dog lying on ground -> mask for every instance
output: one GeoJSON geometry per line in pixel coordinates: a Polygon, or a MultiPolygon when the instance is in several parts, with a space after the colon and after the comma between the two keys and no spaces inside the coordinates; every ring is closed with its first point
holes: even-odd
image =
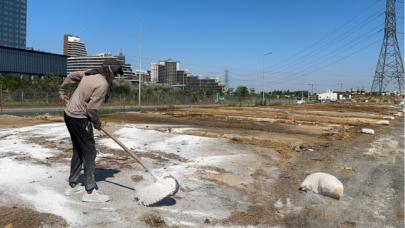
{"type": "Polygon", "coordinates": [[[307,192],[308,190],[313,192],[339,200],[343,195],[344,189],[343,185],[335,176],[325,173],[321,172],[318,172],[311,174],[306,177],[300,186],[299,189],[301,191],[307,192]]]}

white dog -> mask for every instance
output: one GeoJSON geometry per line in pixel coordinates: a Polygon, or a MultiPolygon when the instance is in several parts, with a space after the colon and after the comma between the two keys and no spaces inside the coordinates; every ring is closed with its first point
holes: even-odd
{"type": "Polygon", "coordinates": [[[339,199],[342,197],[344,190],[343,184],[334,176],[326,173],[319,172],[308,175],[301,184],[299,190],[307,192],[309,190],[319,194],[337,199],[339,199]]]}

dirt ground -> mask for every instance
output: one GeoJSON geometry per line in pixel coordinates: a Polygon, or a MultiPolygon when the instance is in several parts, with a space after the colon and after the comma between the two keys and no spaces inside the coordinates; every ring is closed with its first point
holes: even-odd
{"type": "MultiPolygon", "coordinates": [[[[398,108],[392,105],[334,104],[331,105],[290,105],[268,108],[237,108],[233,107],[215,108],[174,109],[165,112],[140,114],[136,113],[105,116],[106,121],[117,122],[121,120],[143,123],[157,123],[184,124],[200,128],[182,132],[193,135],[229,139],[237,143],[273,148],[283,156],[279,164],[281,175],[273,188],[265,191],[259,187],[254,191],[249,192],[252,201],[258,203],[245,211],[236,211],[228,218],[213,222],[217,224],[238,225],[265,225],[277,224],[288,227],[360,227],[370,225],[374,227],[389,224],[396,226],[403,224],[404,215],[403,208],[403,143],[398,148],[391,148],[393,156],[397,158],[393,164],[385,158],[370,155],[364,156],[361,150],[377,139],[373,136],[359,134],[361,127],[374,128],[378,135],[393,134],[399,137],[397,142],[403,142],[403,123],[402,116],[390,127],[376,125],[376,120],[381,120],[383,116],[390,116],[398,114],[398,108]],[[297,192],[297,187],[307,175],[315,171],[328,172],[340,177],[343,182],[351,181],[346,191],[353,191],[352,198],[340,200],[345,204],[354,204],[356,209],[349,213],[334,200],[312,195],[313,200],[307,200],[305,194],[297,192]],[[384,216],[392,219],[387,223],[372,219],[373,201],[384,201],[384,193],[390,186],[395,192],[393,199],[385,207],[384,216]],[[297,200],[302,206],[294,206],[289,203],[297,200]],[[354,179],[362,181],[357,183],[354,179]]],[[[254,178],[264,178],[258,169],[254,178]]],[[[159,129],[163,131],[172,131],[172,129],[159,129]]]]}
{"type": "MultiPolygon", "coordinates": [[[[0,115],[0,126],[3,128],[13,128],[27,126],[31,126],[36,124],[47,123],[51,121],[49,116],[44,115],[40,116],[32,117],[26,118],[28,117],[22,117],[7,115],[0,115]]],[[[61,118],[57,118],[58,121],[61,118]]]]}
{"type": "MultiPolygon", "coordinates": [[[[198,127],[198,131],[193,129],[182,133],[200,136],[229,139],[241,144],[248,144],[276,149],[281,154],[291,158],[292,152],[332,145],[338,140],[350,140],[359,133],[362,127],[381,128],[375,123],[386,115],[390,116],[398,112],[398,108],[390,105],[371,106],[342,104],[338,105],[289,105],[266,108],[251,107],[237,108],[236,107],[175,109],[163,112],[147,113],[125,113],[110,115],[105,115],[103,119],[107,122],[132,123],[175,124],[198,127]]],[[[157,129],[168,133],[171,129],[157,129]]]]}
{"type": "MultiPolygon", "coordinates": [[[[205,199],[221,197],[229,201],[226,197],[237,196],[241,199],[233,199],[226,208],[234,208],[222,216],[205,217],[199,221],[198,226],[223,225],[298,227],[401,227],[404,223],[404,130],[402,112],[403,107],[388,105],[366,104],[320,104],[318,105],[287,105],[271,107],[229,107],[173,109],[158,112],[136,113],[124,113],[103,115],[102,120],[107,121],[110,131],[116,131],[128,124],[137,124],[136,129],[159,132],[171,135],[181,135],[198,136],[222,140],[242,149],[251,148],[252,157],[248,157],[243,161],[232,160],[232,164],[204,165],[197,165],[193,176],[203,182],[207,190],[204,197],[201,192],[194,192],[186,183],[176,198],[181,207],[181,201],[187,201],[187,195],[193,195],[205,199]],[[328,172],[338,177],[345,185],[345,194],[341,200],[336,200],[311,193],[302,193],[297,190],[305,176],[316,171],[328,172]],[[395,116],[388,127],[376,123],[385,116],[395,116]],[[360,130],[365,127],[375,129],[376,135],[361,134],[360,130]],[[271,149],[278,153],[277,158],[271,153],[271,149]],[[219,188],[222,193],[215,193],[219,188]],[[243,171],[246,167],[250,172],[243,171]]],[[[150,161],[156,166],[170,164],[174,167],[183,164],[195,164],[194,160],[183,151],[188,145],[186,141],[175,142],[174,150],[164,152],[149,146],[150,142],[146,141],[135,147],[141,157],[150,161]]],[[[97,165],[100,169],[129,170],[141,170],[122,150],[107,148],[105,144],[98,144],[98,150],[110,152],[98,155],[97,165]]],[[[26,140],[48,148],[54,148],[62,152],[43,161],[37,160],[38,164],[67,163],[71,146],[67,137],[57,141],[40,136],[34,136],[26,140]]],[[[165,210],[153,209],[142,214],[139,219],[147,227],[193,226],[187,223],[175,224],[165,210]]],[[[22,118],[10,116],[0,116],[0,128],[12,128],[61,121],[61,117],[42,116],[31,118],[22,118]]],[[[31,211],[22,213],[37,218],[24,225],[35,227],[42,223],[63,225],[65,220],[31,211]]],[[[1,207],[0,211],[0,226],[11,221],[15,224],[21,213],[10,207],[1,207]],[[10,219],[1,220],[5,212],[10,219]]],[[[134,183],[142,182],[144,177],[138,173],[130,176],[134,183]]],[[[95,141],[106,140],[105,136],[97,135],[95,141]]],[[[212,153],[218,148],[207,149],[207,154],[212,153]]]]}
{"type": "Polygon", "coordinates": [[[15,227],[15,228],[20,227],[66,227],[67,225],[64,219],[59,216],[56,216],[52,214],[46,213],[40,213],[27,208],[11,207],[0,207],[0,227],[7,227],[7,224],[10,228],[15,227]]]}
{"type": "MultiPolygon", "coordinates": [[[[226,219],[219,222],[227,224],[249,225],[254,224],[280,224],[286,227],[380,227],[388,225],[402,227],[404,222],[403,173],[403,149],[399,150],[394,146],[380,142],[379,149],[383,150],[379,156],[361,153],[363,146],[372,143],[376,138],[362,135],[349,142],[342,143],[339,147],[335,146],[313,151],[304,151],[292,159],[282,168],[279,180],[272,190],[270,198],[263,202],[264,198],[255,198],[262,206],[251,207],[248,211],[236,212],[226,219]],[[320,171],[335,174],[345,185],[345,197],[338,201],[309,193],[302,193],[297,191],[297,187],[307,175],[315,171],[320,171]],[[381,220],[374,218],[374,214],[379,215],[381,220]],[[295,205],[290,204],[287,202],[295,202],[295,205]],[[385,156],[380,156],[386,152],[385,156]]],[[[395,133],[401,143],[400,148],[403,148],[403,124],[394,126],[395,133]]]]}

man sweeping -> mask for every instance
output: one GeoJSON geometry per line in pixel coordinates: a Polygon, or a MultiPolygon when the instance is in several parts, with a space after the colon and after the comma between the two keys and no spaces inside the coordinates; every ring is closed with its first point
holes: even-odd
{"type": "Polygon", "coordinates": [[[69,196],[86,190],[82,197],[82,201],[87,202],[106,202],[110,200],[110,196],[99,193],[95,178],[95,165],[96,153],[95,142],[93,132],[93,127],[100,131],[102,125],[97,112],[103,102],[107,101],[111,95],[112,89],[112,81],[117,74],[123,74],[122,68],[117,60],[113,59],[107,59],[104,63],[102,67],[86,71],[73,72],[69,74],[60,87],[59,94],[59,99],[63,102],[67,102],[64,114],[64,120],[71,137],[73,148],[73,155],[71,161],[71,166],[68,186],[65,189],[65,195],[69,196]],[[70,98],[66,95],[67,86],[78,83],[79,84],[70,98]],[[78,183],[78,180],[83,166],[84,172],[84,187],[78,183]]]}

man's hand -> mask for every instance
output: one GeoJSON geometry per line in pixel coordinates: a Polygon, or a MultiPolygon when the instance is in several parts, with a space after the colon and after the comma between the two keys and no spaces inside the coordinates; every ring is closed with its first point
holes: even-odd
{"type": "Polygon", "coordinates": [[[106,126],[106,122],[104,121],[100,121],[96,123],[93,123],[94,128],[98,130],[102,130],[100,129],[103,128],[106,126]]]}
{"type": "Polygon", "coordinates": [[[59,98],[61,102],[66,103],[69,101],[69,97],[65,95],[59,95],[59,98]]]}

